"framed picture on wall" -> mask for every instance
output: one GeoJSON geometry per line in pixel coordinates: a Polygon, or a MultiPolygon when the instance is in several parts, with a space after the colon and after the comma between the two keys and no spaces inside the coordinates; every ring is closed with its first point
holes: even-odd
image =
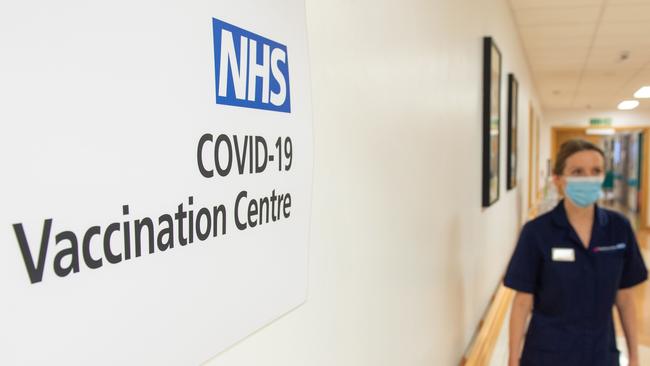
{"type": "Polygon", "coordinates": [[[508,128],[507,143],[507,189],[510,190],[516,187],[517,183],[517,169],[518,157],[517,153],[518,147],[517,135],[518,127],[518,82],[514,74],[510,73],[508,77],[508,101],[507,124],[508,128]]]}
{"type": "Polygon", "coordinates": [[[490,206],[499,199],[499,189],[500,183],[499,179],[500,169],[499,165],[500,139],[500,127],[501,63],[501,53],[491,37],[485,37],[483,44],[483,139],[482,204],[484,208],[490,206]]]}

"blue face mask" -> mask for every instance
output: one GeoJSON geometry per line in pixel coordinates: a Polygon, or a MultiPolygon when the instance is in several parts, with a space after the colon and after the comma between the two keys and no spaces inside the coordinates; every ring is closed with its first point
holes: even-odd
{"type": "Polygon", "coordinates": [[[565,192],[569,199],[575,204],[580,207],[585,208],[595,203],[601,196],[602,192],[601,190],[604,179],[601,175],[596,177],[566,177],[567,186],[566,187],[565,192]]]}

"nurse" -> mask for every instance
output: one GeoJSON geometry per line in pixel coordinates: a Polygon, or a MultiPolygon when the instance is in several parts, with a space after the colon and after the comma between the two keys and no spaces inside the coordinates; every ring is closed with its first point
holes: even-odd
{"type": "Polygon", "coordinates": [[[597,146],[582,140],[571,140],[561,145],[553,171],[554,183],[565,198],[551,211],[529,222],[524,226],[504,279],[504,285],[516,290],[510,321],[509,366],[612,366],[619,365],[612,311],[614,304],[621,317],[629,352],[630,366],[639,366],[636,316],[632,288],[647,279],[648,275],[629,221],[619,214],[596,205],[604,178],[604,154],[597,146]],[[532,316],[526,332],[526,320],[532,311],[532,316]]]}

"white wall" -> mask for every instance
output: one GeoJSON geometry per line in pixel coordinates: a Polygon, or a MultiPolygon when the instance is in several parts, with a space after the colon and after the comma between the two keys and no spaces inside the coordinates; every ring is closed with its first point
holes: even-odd
{"type": "Polygon", "coordinates": [[[208,362],[210,366],[261,365],[301,366],[310,365],[345,366],[374,365],[457,365],[504,271],[524,213],[527,182],[528,102],[532,97],[531,82],[517,33],[506,0],[383,1],[307,0],[307,10],[313,82],[315,164],[309,297],[307,303],[208,362]],[[505,188],[505,120],[502,124],[501,200],[488,209],[481,209],[481,104],[482,36],[492,35],[503,53],[503,113],[505,118],[507,73],[514,70],[520,82],[520,152],[519,189],[507,192],[505,188]]]}

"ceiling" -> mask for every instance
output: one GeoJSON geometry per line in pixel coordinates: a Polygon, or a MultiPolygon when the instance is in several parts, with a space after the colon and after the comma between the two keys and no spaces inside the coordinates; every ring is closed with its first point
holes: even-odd
{"type": "MultiPolygon", "coordinates": [[[[644,85],[650,85],[650,0],[509,0],[544,109],[615,109],[620,101],[633,98],[634,92],[644,85]]],[[[641,100],[639,108],[650,109],[650,99],[641,100]]]]}

